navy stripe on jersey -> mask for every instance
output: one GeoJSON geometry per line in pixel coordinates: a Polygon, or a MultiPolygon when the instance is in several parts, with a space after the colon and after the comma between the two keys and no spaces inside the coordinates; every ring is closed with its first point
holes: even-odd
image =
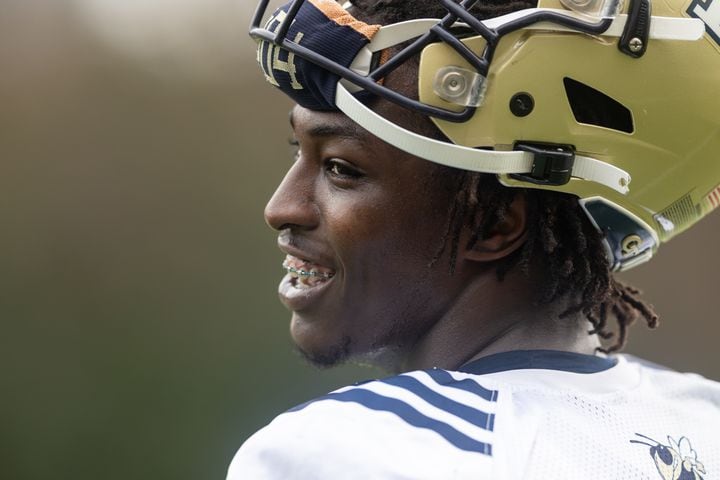
{"type": "Polygon", "coordinates": [[[415,378],[405,375],[402,375],[380,380],[380,382],[403,388],[413,393],[424,400],[428,403],[438,408],[463,419],[476,426],[483,429],[492,431],[493,419],[494,415],[468,406],[448,398],[434,391],[415,378]]]}
{"type": "Polygon", "coordinates": [[[487,401],[496,402],[498,395],[498,391],[484,388],[476,382],[471,379],[456,380],[451,374],[444,370],[436,369],[426,370],[425,371],[434,381],[443,386],[455,388],[466,391],[479,396],[487,401]]]}
{"type": "Polygon", "coordinates": [[[295,412],[303,409],[313,403],[326,400],[332,400],[342,402],[356,403],[372,410],[392,413],[414,427],[426,429],[436,432],[456,448],[466,451],[492,455],[492,445],[476,440],[462,433],[453,427],[443,422],[428,417],[403,401],[381,395],[361,388],[357,388],[327,395],[293,408],[288,412],[295,412]]]}

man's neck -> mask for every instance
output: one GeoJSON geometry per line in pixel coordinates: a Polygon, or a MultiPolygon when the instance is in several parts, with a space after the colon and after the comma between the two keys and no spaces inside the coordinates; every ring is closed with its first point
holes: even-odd
{"type": "Polygon", "coordinates": [[[600,345],[597,335],[589,335],[590,325],[581,313],[559,318],[569,305],[568,299],[547,304],[538,304],[529,281],[518,272],[499,281],[494,274],[477,277],[461,293],[445,313],[415,344],[402,363],[392,370],[404,371],[437,367],[447,369],[455,369],[478,358],[502,352],[517,350],[556,350],[587,354],[593,354],[600,345]]]}

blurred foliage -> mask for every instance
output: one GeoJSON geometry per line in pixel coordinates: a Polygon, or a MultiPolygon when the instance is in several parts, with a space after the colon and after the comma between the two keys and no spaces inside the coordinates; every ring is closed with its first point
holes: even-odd
{"type": "MultiPolygon", "coordinates": [[[[221,27],[208,33],[208,46],[218,45],[216,61],[181,66],[182,56],[133,57],[95,34],[70,2],[0,0],[0,303],[3,333],[0,337],[0,477],[15,480],[75,479],[221,479],[234,452],[247,436],[287,408],[342,384],[379,373],[350,367],[321,373],[304,365],[293,352],[287,333],[288,315],[275,300],[281,257],[275,246],[275,235],[263,224],[262,209],[290,161],[287,120],[288,102],[266,85],[255,68],[253,46],[244,33],[251,6],[227,1],[205,1],[221,27]]],[[[658,332],[633,331],[630,351],[662,363],[720,378],[715,345],[715,274],[719,269],[716,248],[720,218],[716,215],[663,249],[657,261],[625,277],[644,288],[666,321],[658,332]]]]}

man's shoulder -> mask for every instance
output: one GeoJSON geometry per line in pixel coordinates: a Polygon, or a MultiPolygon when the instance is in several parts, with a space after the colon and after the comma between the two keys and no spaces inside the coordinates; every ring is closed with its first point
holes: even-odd
{"type": "MultiPolygon", "coordinates": [[[[447,469],[489,471],[492,467],[492,444],[499,393],[497,389],[485,385],[472,375],[436,369],[410,372],[345,387],[297,406],[280,415],[246,442],[240,450],[230,471],[242,469],[246,476],[249,469],[261,469],[263,465],[273,465],[265,472],[252,471],[256,478],[282,478],[283,470],[279,465],[287,465],[286,474],[292,470],[294,478],[304,478],[297,469],[309,468],[307,478],[370,478],[381,474],[386,478],[394,478],[392,472],[402,473],[403,478],[456,478],[447,469]]],[[[457,471],[459,479],[463,472],[457,471]]]]}
{"type": "Polygon", "coordinates": [[[425,411],[430,407],[460,416],[474,418],[474,413],[466,409],[468,405],[473,405],[476,411],[485,413],[482,424],[487,427],[486,416],[490,418],[499,394],[497,387],[498,382],[490,380],[484,382],[479,376],[439,369],[428,369],[408,372],[384,378],[357,383],[337,390],[290,409],[288,414],[315,409],[331,409],[339,404],[360,405],[365,412],[389,412],[410,421],[414,411],[425,411]]]}
{"type": "MultiPolygon", "coordinates": [[[[399,478],[427,479],[448,478],[503,478],[555,463],[567,451],[584,458],[590,445],[601,444],[608,455],[623,456],[623,465],[634,465],[632,442],[636,434],[687,436],[709,456],[719,419],[720,385],[693,374],[682,374],[626,356],[617,356],[590,373],[577,369],[530,368],[487,372],[448,371],[439,369],[415,371],[344,387],[295,407],[282,414],[248,440],[239,451],[230,470],[229,480],[244,478],[262,479],[399,478]]],[[[578,466],[576,474],[596,466],[578,466]]]]}
{"type": "Polygon", "coordinates": [[[645,380],[644,384],[649,388],[659,389],[665,397],[691,398],[700,401],[713,404],[716,408],[720,408],[720,382],[704,377],[698,373],[676,371],[663,365],[633,356],[625,354],[624,359],[627,363],[641,371],[645,380]]]}

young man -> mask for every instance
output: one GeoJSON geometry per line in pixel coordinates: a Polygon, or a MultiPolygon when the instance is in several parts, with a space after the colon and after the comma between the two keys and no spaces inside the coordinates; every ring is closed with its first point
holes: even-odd
{"type": "Polygon", "coordinates": [[[299,103],[290,114],[298,156],[264,212],[269,225],[278,231],[287,274],[279,286],[281,301],[292,311],[291,335],[308,360],[325,367],[352,360],[375,363],[396,375],[343,388],[285,412],[244,444],[231,464],[228,479],[297,479],[634,478],[691,479],[720,476],[720,385],[697,376],[675,373],[623,355],[608,355],[624,346],[628,326],[639,317],[654,327],[658,318],[632,288],[615,281],[611,271],[630,268],[650,258],[660,242],[689,227],[718,203],[720,131],[718,91],[720,72],[716,0],[685,5],[679,0],[651,4],[646,1],[542,1],[538,8],[526,2],[362,1],[343,7],[331,0],[296,0],[281,8],[259,29],[268,2],[261,2],[251,34],[259,40],[258,59],[268,80],[299,103]]]}

